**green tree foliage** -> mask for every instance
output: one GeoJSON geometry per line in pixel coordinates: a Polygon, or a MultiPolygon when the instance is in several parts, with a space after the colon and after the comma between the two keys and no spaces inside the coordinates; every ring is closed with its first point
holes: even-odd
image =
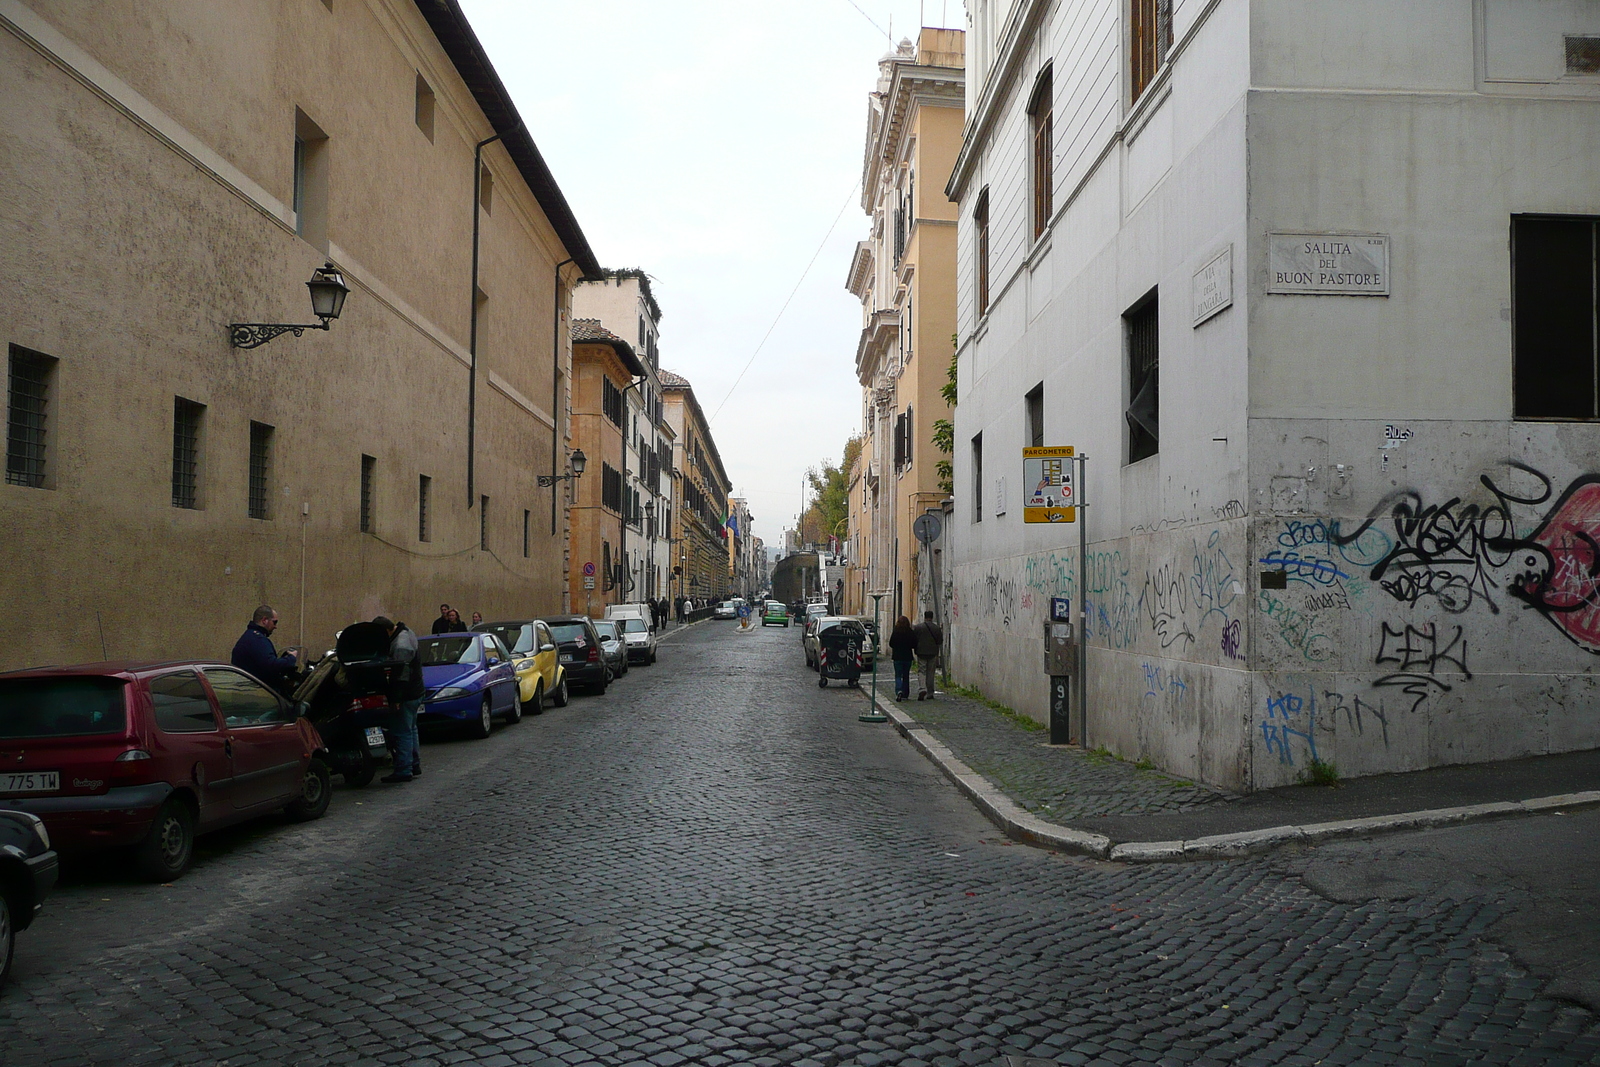
{"type": "MultiPolygon", "coordinates": [[[[951,420],[942,418],[934,421],[932,441],[935,447],[946,456],[953,454],[954,447],[953,424],[951,420]]],[[[957,354],[956,350],[957,335],[952,334],[953,351],[947,368],[947,380],[940,390],[941,396],[953,409],[957,403],[957,354]]],[[[953,495],[953,465],[949,459],[936,462],[936,471],[941,492],[953,495]]]]}
{"type": "Polygon", "coordinates": [[[842,539],[848,535],[848,511],[849,471],[860,454],[861,442],[860,438],[853,437],[846,441],[842,461],[837,466],[825,460],[820,467],[808,470],[807,475],[813,495],[812,501],[801,521],[802,539],[820,543],[832,535],[842,539]]]}

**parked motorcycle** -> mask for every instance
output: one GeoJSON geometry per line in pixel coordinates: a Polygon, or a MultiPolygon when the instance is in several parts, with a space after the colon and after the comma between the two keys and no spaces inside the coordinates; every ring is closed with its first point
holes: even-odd
{"type": "Polygon", "coordinates": [[[337,636],[335,648],[321,658],[293,695],[305,708],[305,714],[321,735],[331,756],[331,772],[342,775],[347,785],[360,788],[371,782],[388,748],[383,728],[391,723],[394,710],[387,697],[389,668],[396,665],[389,657],[390,638],[386,629],[371,622],[358,622],[344,628],[337,636]]]}

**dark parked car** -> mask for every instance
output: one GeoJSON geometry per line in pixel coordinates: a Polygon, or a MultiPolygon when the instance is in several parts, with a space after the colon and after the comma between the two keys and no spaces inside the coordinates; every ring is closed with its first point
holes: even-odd
{"type": "Polygon", "coordinates": [[[603,694],[614,676],[605,656],[598,633],[588,615],[556,615],[543,617],[556,641],[560,666],[564,668],[570,685],[598,694],[603,694]]]}
{"type": "Polygon", "coordinates": [[[0,806],[40,816],[56,848],[64,853],[132,845],[139,870],[152,881],[171,881],[190,865],[195,835],[279,809],[300,820],[324,815],[332,795],[323,739],[299,709],[251,675],[222,663],[186,661],[162,663],[104,663],[0,673],[0,806]]]}
{"type": "Polygon", "coordinates": [[[0,810],[0,987],[10,975],[16,933],[28,927],[57,879],[58,861],[43,821],[29,813],[0,810]]]}

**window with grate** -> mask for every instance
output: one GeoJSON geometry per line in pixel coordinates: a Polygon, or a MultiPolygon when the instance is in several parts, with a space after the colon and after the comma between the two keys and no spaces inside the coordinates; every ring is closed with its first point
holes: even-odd
{"type": "Polygon", "coordinates": [[[429,509],[430,511],[431,477],[422,474],[419,478],[418,505],[418,537],[420,542],[427,542],[431,540],[430,521],[429,509]]]}
{"type": "Polygon", "coordinates": [[[1131,6],[1130,33],[1130,101],[1137,101],[1165,63],[1172,41],[1172,0],[1126,0],[1131,6]]]}
{"type": "Polygon", "coordinates": [[[6,466],[6,483],[40,489],[45,486],[47,412],[55,363],[54,358],[12,344],[9,349],[6,466]]]}
{"type": "Polygon", "coordinates": [[[362,454],[361,461],[359,527],[361,532],[371,532],[373,523],[373,486],[376,458],[362,454]]]}
{"type": "Polygon", "coordinates": [[[435,94],[423,76],[418,72],[415,79],[415,124],[431,143],[434,139],[435,94]]]}
{"type": "Polygon", "coordinates": [[[1045,435],[1044,428],[1044,389],[1042,381],[1025,396],[1028,447],[1043,447],[1045,435]]]}
{"type": "Polygon", "coordinates": [[[269,509],[270,499],[269,487],[271,467],[271,449],[273,434],[273,426],[252,421],[250,425],[248,484],[248,511],[250,518],[270,519],[269,509]]]}
{"type": "Polygon", "coordinates": [[[1125,411],[1125,417],[1129,430],[1127,463],[1133,463],[1157,454],[1159,449],[1159,319],[1157,291],[1153,290],[1124,315],[1127,350],[1127,378],[1129,403],[1125,411]]]}
{"type": "Polygon", "coordinates": [[[1032,134],[1032,181],[1033,235],[1036,240],[1043,234],[1051,219],[1053,199],[1052,70],[1048,64],[1037,77],[1028,109],[1032,134]]]}
{"type": "Polygon", "coordinates": [[[986,315],[989,307],[989,191],[986,187],[980,192],[974,212],[975,238],[975,266],[977,297],[977,312],[979,317],[986,315]]]}
{"type": "Polygon", "coordinates": [[[1568,74],[1588,75],[1600,74],[1600,36],[1586,35],[1572,35],[1564,37],[1566,70],[1568,74]]]}
{"type": "Polygon", "coordinates": [[[1587,420],[1600,418],[1600,305],[1596,288],[1600,283],[1600,217],[1516,217],[1512,218],[1514,417],[1526,419],[1587,420]]]}
{"type": "Polygon", "coordinates": [[[489,496],[480,496],[479,516],[480,520],[480,550],[487,551],[488,547],[487,540],[489,500],[489,496]]]}
{"type": "Polygon", "coordinates": [[[531,511],[525,509],[523,513],[522,530],[522,553],[525,558],[529,558],[530,552],[531,511]]]}
{"type": "Polygon", "coordinates": [[[971,494],[974,522],[981,522],[983,514],[983,441],[981,432],[971,439],[971,457],[972,467],[971,494]]]}
{"type": "Polygon", "coordinates": [[[179,397],[175,399],[172,462],[172,505],[177,508],[194,509],[198,507],[198,475],[200,436],[205,406],[179,397]]]}

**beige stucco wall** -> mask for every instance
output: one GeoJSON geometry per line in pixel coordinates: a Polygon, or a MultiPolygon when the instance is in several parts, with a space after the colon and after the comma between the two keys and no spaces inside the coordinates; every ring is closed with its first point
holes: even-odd
{"type": "Polygon", "coordinates": [[[534,481],[560,440],[568,345],[552,341],[557,263],[568,256],[498,145],[484,153],[496,176],[493,210],[483,216],[476,478],[470,504],[466,483],[472,142],[490,129],[411,4],[306,4],[240,8],[170,1],[137,5],[10,4],[0,22],[0,233],[0,339],[58,359],[49,410],[47,488],[0,487],[0,533],[9,561],[0,588],[19,609],[0,619],[0,667],[111,658],[225,656],[256,602],[270,601],[284,617],[279,639],[322,646],[342,624],[383,611],[425,625],[441,600],[490,617],[560,609],[565,525],[534,481]],[[330,136],[327,244],[317,247],[293,233],[292,158],[297,105],[330,136]],[[354,290],[334,327],[245,352],[228,345],[228,322],[310,320],[304,282],[326,257],[341,265],[354,290]],[[205,403],[199,509],[171,507],[173,397],[205,403]],[[268,520],[247,517],[249,422],[274,426],[268,520]],[[438,94],[433,142],[412,121],[417,70],[438,94]],[[361,455],[376,459],[372,533],[359,532],[361,455]],[[418,541],[418,475],[432,477],[429,542],[418,541]],[[478,496],[488,496],[487,550],[480,550],[478,496]]]}

